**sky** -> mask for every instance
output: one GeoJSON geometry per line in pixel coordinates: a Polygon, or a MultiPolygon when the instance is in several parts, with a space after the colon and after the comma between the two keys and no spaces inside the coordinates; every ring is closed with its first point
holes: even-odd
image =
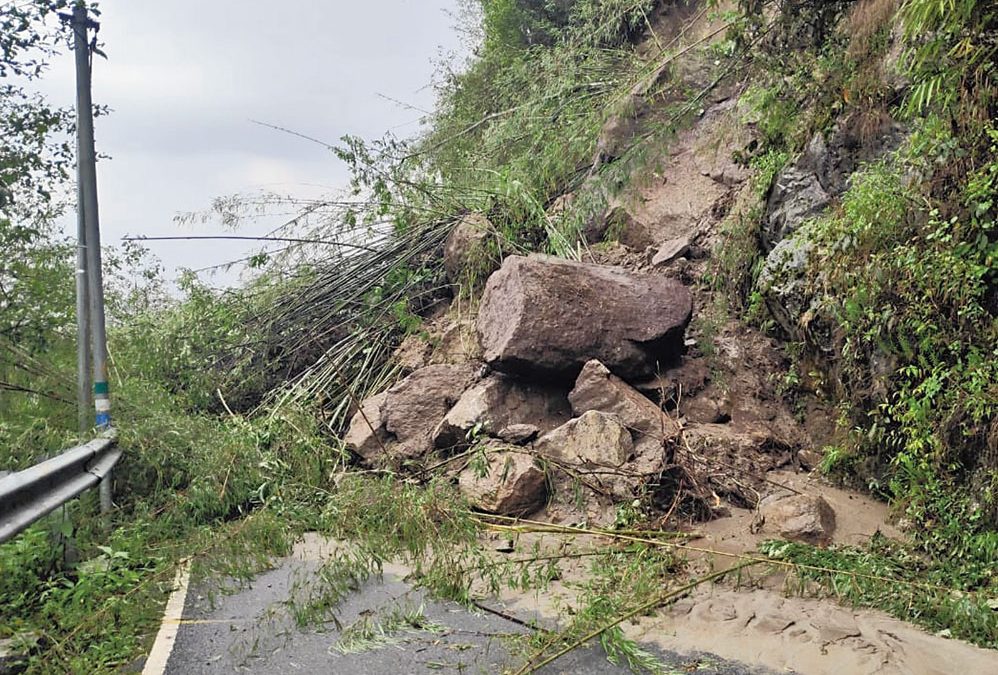
{"type": "MultiPolygon", "coordinates": [[[[373,140],[388,131],[403,137],[419,133],[421,112],[433,109],[432,77],[442,59],[457,58],[463,50],[456,24],[457,0],[383,0],[363,3],[350,0],[159,0],[102,0],[99,36],[108,59],[94,58],[93,102],[111,107],[112,113],[95,121],[97,151],[110,157],[97,164],[102,241],[113,245],[126,235],[150,236],[224,234],[225,230],[215,223],[178,225],[176,214],[207,209],[213,198],[263,190],[310,198],[334,192],[350,180],[346,167],[325,147],[260,125],[254,120],[289,129],[334,145],[345,133],[373,140]]],[[[178,268],[197,269],[246,256],[259,248],[251,242],[147,242],[147,247],[161,259],[171,279],[178,268]]],[[[67,52],[54,59],[41,87],[53,103],[72,105],[75,99],[73,55],[67,52]]],[[[237,234],[264,235],[275,223],[274,219],[244,226],[237,234]]],[[[207,279],[215,285],[235,284],[239,275],[232,271],[207,279]]],[[[65,230],[75,236],[75,216],[66,217],[65,230]]]]}

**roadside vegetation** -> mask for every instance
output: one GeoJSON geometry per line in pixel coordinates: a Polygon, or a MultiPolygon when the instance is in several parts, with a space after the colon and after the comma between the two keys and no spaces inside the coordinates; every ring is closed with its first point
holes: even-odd
{"type": "MultiPolygon", "coordinates": [[[[108,250],[111,389],[124,457],[115,473],[115,512],[101,520],[89,495],[0,548],[0,638],[31,630],[40,642],[28,666],[32,672],[110,672],[131,662],[150,646],[163,598],[181,561],[231,584],[249,578],[309,529],[352,543],[325,564],[319,589],[295,604],[294,620],[307,626],[329,621],[340,599],[390,561],[404,561],[432,593],[467,604],[500,587],[545,588],[568,560],[591,567],[574,612],[559,633],[538,629],[520,647],[528,670],[594,637],[616,661],[657,673],[657,662],[621,633],[620,621],[668,603],[682,590],[683,538],[657,531],[633,534],[641,514],[622,511],[616,532],[544,530],[541,525],[507,522],[470,511],[451,484],[432,475],[356,474],[339,438],[359,401],[393,381],[401,371],[390,355],[406,334],[422,331],[422,315],[453,295],[469,301],[505,255],[532,250],[576,258],[587,244],[578,235],[632,173],[695,112],[701,92],[683,92],[615,162],[598,162],[600,131],[641,81],[676,56],[677,46],[665,43],[651,62],[637,58],[634,46],[648,31],[654,0],[469,0],[474,56],[464,68],[440,75],[438,106],[420,138],[346,139],[330,150],[353,169],[353,194],[323,204],[280,203],[300,211],[292,226],[304,238],[345,242],[317,253],[299,247],[254,258],[255,278],[243,288],[217,292],[191,272],[172,296],[154,261],[139,248],[108,250]],[[468,213],[484,213],[495,228],[482,259],[457,290],[445,282],[438,251],[454,221],[468,213]],[[481,539],[486,531],[519,538],[543,531],[574,543],[498,561],[481,539]],[[556,219],[548,209],[566,191],[576,200],[556,219]],[[596,533],[613,543],[592,547],[596,533]]],[[[725,40],[710,47],[718,69],[753,83],[742,96],[755,115],[762,140],[750,163],[760,206],[777,175],[815,133],[846,119],[891,115],[912,132],[898,151],[858,172],[838,204],[806,227],[815,251],[808,278],[822,321],[835,326],[833,347],[779,331],[755,289],[764,253],[759,238],[761,206],[730,219],[710,286],[722,311],[770,330],[801,356],[785,379],[796,394],[824,396],[841,410],[839,443],[826,449],[825,471],[890,500],[912,536],[912,544],[873,540],[865,549],[812,547],[773,541],[743,566],[780,565],[801,580],[800,588],[867,606],[998,649],[995,579],[998,557],[998,283],[995,221],[998,204],[995,52],[998,14],[983,0],[744,1],[736,7],[703,6],[729,25],[725,40]],[[880,66],[893,33],[902,46],[896,57],[905,84],[886,88],[880,66]],[[886,394],[871,396],[869,379],[880,378],[886,394]],[[801,382],[835,382],[809,391],[801,382]]],[[[0,469],[19,470],[76,442],[73,246],[55,231],[55,218],[72,205],[70,111],[56,110],[27,92],[61,39],[51,13],[69,4],[34,1],[0,7],[0,131],[0,244],[0,469]]],[[[208,215],[232,224],[259,205],[219,200],[208,215]]],[[[394,630],[432,630],[412,608],[389,616],[394,630]]],[[[357,625],[339,648],[358,649],[377,631],[357,625]]]]}

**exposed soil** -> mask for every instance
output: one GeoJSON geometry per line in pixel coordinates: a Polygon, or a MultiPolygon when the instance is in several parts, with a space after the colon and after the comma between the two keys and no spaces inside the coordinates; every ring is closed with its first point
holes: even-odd
{"type": "MultiPolygon", "coordinates": [[[[813,674],[870,673],[899,674],[998,673],[998,653],[959,641],[936,636],[879,611],[849,608],[830,599],[788,597],[783,574],[748,571],[740,573],[737,587],[731,582],[701,587],[665,609],[623,626],[626,634],[637,640],[681,653],[710,652],[720,656],[781,671],[813,674]]],[[[835,507],[840,523],[834,543],[861,544],[877,532],[894,538],[900,533],[887,522],[888,510],[884,504],[805,475],[781,471],[768,474],[767,478],[791,488],[820,494],[835,507]]],[[[730,517],[720,518],[696,527],[696,538],[688,543],[689,576],[731,566],[752,553],[766,536],[750,532],[754,511],[732,508],[730,517]]],[[[553,622],[576,601],[579,585],[587,576],[587,563],[568,560],[561,565],[562,575],[544,593],[525,594],[506,592],[501,600],[517,612],[532,612],[543,621],[553,622]]],[[[522,536],[517,543],[521,550],[564,548],[564,539],[554,535],[522,536]]],[[[598,545],[598,538],[573,536],[573,545],[582,548],[598,545]]]]}
{"type": "Polygon", "coordinates": [[[778,591],[763,588],[737,589],[720,586],[699,591],[657,616],[644,619],[628,629],[632,637],[678,651],[691,651],[708,648],[721,656],[763,665],[776,669],[817,675],[851,673],[942,675],[953,673],[998,673],[998,654],[963,642],[932,635],[880,612],[869,610],[856,610],[826,601],[786,596],[778,591]]]}
{"type": "MultiPolygon", "coordinates": [[[[775,534],[756,531],[757,505],[767,494],[794,493],[822,497],[834,512],[836,525],[827,544],[862,545],[877,533],[900,540],[904,535],[892,525],[886,504],[828,484],[813,472],[836,428],[834,412],[817,397],[798,392],[790,401],[786,393],[796,384],[785,379],[789,360],[777,341],[727,316],[714,314],[714,297],[702,280],[717,267],[710,253],[725,245],[720,227],[728,214],[748,211],[757,199],[746,168],[732,158],[750,155],[755,131],[738,104],[738,84],[728,84],[706,99],[697,119],[677,135],[615,201],[611,208],[627,211],[616,240],[586,248],[588,261],[674,277],[693,289],[695,322],[687,333],[686,353],[680,363],[646,382],[631,383],[673,416],[683,429],[670,460],[682,468],[715,519],[698,523],[689,518],[685,573],[693,578],[755,556],[759,544],[775,534]],[[666,264],[654,260],[660,245],[680,241],[682,253],[666,264]]],[[[703,651],[780,670],[807,673],[998,673],[998,653],[934,635],[880,612],[844,607],[829,599],[786,597],[783,575],[768,572],[761,578],[700,588],[669,608],[625,627],[630,636],[681,652],[703,651]]],[[[410,370],[429,363],[460,362],[477,356],[471,308],[432,318],[428,343],[416,338],[403,350],[410,370]]],[[[585,559],[565,559],[561,564],[562,575],[541,595],[504,594],[501,599],[516,611],[529,611],[551,623],[572,605],[589,566],[585,559]]],[[[611,523],[614,519],[616,494],[596,495],[583,509],[553,501],[535,519],[558,523],[611,523]]],[[[521,553],[532,550],[563,551],[582,546],[608,546],[607,540],[586,536],[545,535],[521,535],[514,546],[521,553]]],[[[692,37],[709,33],[705,18],[689,30],[692,37]]],[[[674,529],[676,517],[649,524],[674,529]]],[[[496,537],[497,551],[511,551],[504,538],[496,537]]],[[[656,51],[649,42],[641,47],[652,58],[656,51]]],[[[694,64],[684,70],[695,75],[702,64],[694,64]]],[[[667,503],[655,505],[673,514],[667,503]]]]}

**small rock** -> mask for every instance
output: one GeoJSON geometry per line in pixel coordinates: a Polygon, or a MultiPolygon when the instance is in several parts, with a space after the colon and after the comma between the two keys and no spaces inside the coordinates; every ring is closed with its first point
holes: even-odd
{"type": "Polygon", "coordinates": [[[459,488],[478,509],[509,516],[527,516],[543,507],[547,497],[547,482],[545,473],[534,461],[533,457],[523,452],[509,452],[499,451],[488,454],[488,467],[486,475],[480,477],[472,466],[466,467],[459,476],[458,482],[459,488]]]}
{"type": "Polygon", "coordinates": [[[419,457],[433,449],[433,433],[440,421],[454,405],[474,378],[476,367],[470,364],[456,365],[431,365],[416,371],[387,391],[387,395],[382,405],[383,416],[386,430],[395,436],[398,443],[393,449],[393,454],[407,458],[419,457]]]}
{"type": "Polygon", "coordinates": [[[732,414],[732,403],[729,397],[721,394],[715,390],[710,389],[693,398],[683,401],[680,409],[689,422],[703,424],[718,424],[730,422],[732,414]]]}
{"type": "Polygon", "coordinates": [[[497,437],[503,441],[517,445],[524,445],[535,439],[540,434],[540,429],[534,425],[530,424],[511,424],[498,432],[497,437]]]}
{"type": "Polygon", "coordinates": [[[823,497],[812,495],[789,495],[781,494],[768,496],[759,503],[759,513],[753,528],[776,535],[792,541],[801,541],[813,544],[830,544],[835,528],[835,512],[823,497]]]}
{"type": "Polygon", "coordinates": [[[657,405],[616,376],[598,360],[591,360],[585,366],[576,381],[575,387],[569,395],[573,411],[577,416],[592,411],[614,414],[636,436],[650,435],[660,440],[667,440],[679,434],[678,424],[661,410],[657,405]]]}
{"type": "Polygon", "coordinates": [[[821,463],[824,458],[824,454],[817,450],[810,448],[805,448],[798,451],[797,454],[798,459],[802,467],[807,470],[812,470],[817,468],[821,463]]]}
{"type": "Polygon", "coordinates": [[[630,433],[615,415],[590,411],[541,437],[535,444],[535,450],[542,455],[548,455],[568,462],[589,465],[613,467],[619,467],[629,459],[633,451],[633,443],[630,433]]]}
{"type": "Polygon", "coordinates": [[[651,261],[652,267],[660,267],[665,266],[677,259],[686,255],[690,252],[691,243],[688,236],[684,236],[661,243],[651,261]]]}

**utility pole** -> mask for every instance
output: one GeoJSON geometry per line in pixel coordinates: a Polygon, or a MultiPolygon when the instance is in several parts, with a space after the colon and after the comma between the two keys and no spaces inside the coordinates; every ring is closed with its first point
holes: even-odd
{"type": "MultiPolygon", "coordinates": [[[[98,208],[92,98],[91,91],[91,46],[87,36],[89,28],[98,26],[88,18],[86,7],[79,1],[73,8],[72,22],[74,37],[77,89],[78,177],[85,227],[85,239],[81,244],[85,249],[87,290],[89,305],[90,349],[93,366],[93,387],[96,428],[104,432],[111,427],[111,411],[108,386],[106,331],[98,208]]],[[[101,511],[105,513],[111,510],[111,474],[109,473],[100,483],[101,511]]]]}
{"type": "MultiPolygon", "coordinates": [[[[91,422],[92,393],[89,298],[88,287],[86,249],[86,229],[83,209],[82,184],[78,177],[77,225],[76,286],[77,346],[77,391],[79,438],[83,442],[93,426],[91,422]]],[[[78,139],[78,157],[82,155],[79,149],[80,144],[78,139]]]]}

